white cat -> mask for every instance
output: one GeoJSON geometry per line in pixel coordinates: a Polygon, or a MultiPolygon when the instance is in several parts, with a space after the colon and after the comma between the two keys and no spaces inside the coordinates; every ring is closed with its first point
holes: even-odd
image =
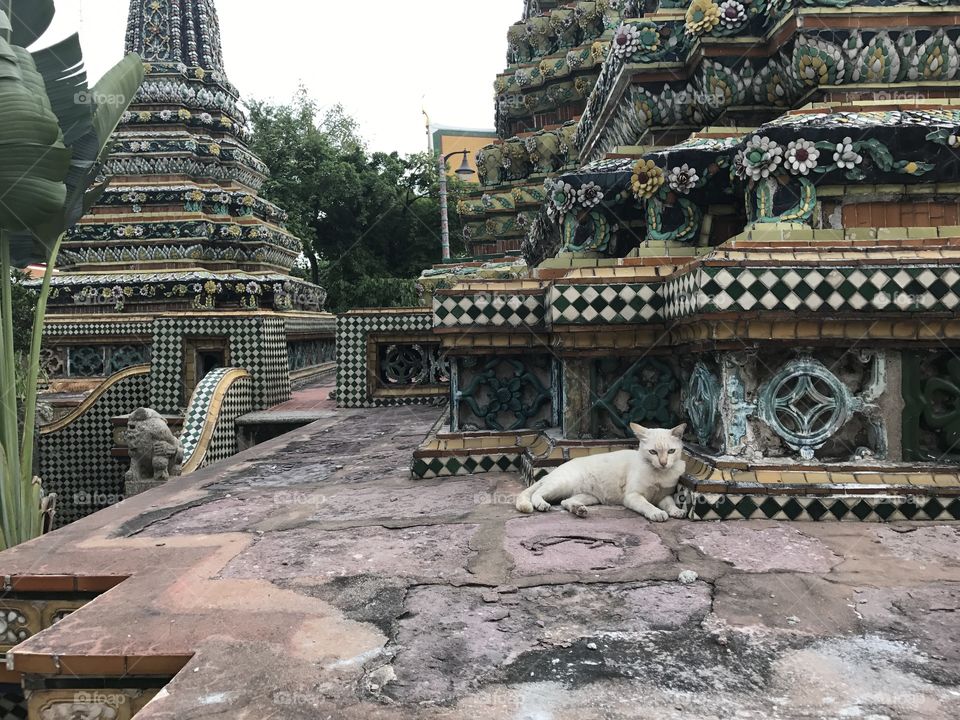
{"type": "Polygon", "coordinates": [[[552,502],[560,501],[562,508],[580,517],[587,516],[587,506],[600,504],[624,506],[655,522],[665,522],[669,517],[682,518],[687,513],[677,506],[672,496],[685,469],[682,440],[686,424],[672,429],[648,429],[636,424],[630,424],[631,429],[640,441],[639,451],[627,450],[578,458],[564,464],[525,490],[517,499],[516,507],[522,513],[550,511],[552,502]]]}

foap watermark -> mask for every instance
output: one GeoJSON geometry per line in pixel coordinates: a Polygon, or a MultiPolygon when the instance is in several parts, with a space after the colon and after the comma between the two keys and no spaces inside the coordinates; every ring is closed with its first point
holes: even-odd
{"type": "Polygon", "coordinates": [[[883,90],[872,93],[874,101],[905,101],[910,102],[923,101],[928,98],[925,94],[914,91],[909,91],[899,90],[897,91],[883,90]]]}
{"type": "Polygon", "coordinates": [[[107,507],[119,503],[125,499],[123,495],[98,492],[81,491],[74,494],[72,498],[74,505],[81,507],[107,507]]]}
{"type": "Polygon", "coordinates": [[[317,694],[305,691],[297,690],[292,691],[288,690],[283,690],[273,693],[272,700],[275,706],[286,707],[308,706],[312,707],[318,705],[318,699],[317,694]]]}
{"type": "Polygon", "coordinates": [[[74,696],[74,703],[81,704],[103,706],[115,709],[123,708],[128,702],[128,696],[122,693],[93,690],[80,690],[74,696]]]}
{"type": "Polygon", "coordinates": [[[517,495],[508,493],[492,492],[482,492],[474,495],[474,503],[478,505],[515,505],[517,500],[517,495]]]}
{"type": "Polygon", "coordinates": [[[89,89],[78,92],[74,95],[74,103],[78,105],[92,105],[100,107],[116,107],[125,108],[129,106],[130,101],[125,95],[119,94],[111,94],[98,92],[93,89],[89,89]]]}
{"type": "Polygon", "coordinates": [[[327,503],[328,499],[326,495],[306,492],[290,491],[282,491],[273,495],[273,501],[274,505],[283,506],[297,506],[318,507],[327,503]]]}

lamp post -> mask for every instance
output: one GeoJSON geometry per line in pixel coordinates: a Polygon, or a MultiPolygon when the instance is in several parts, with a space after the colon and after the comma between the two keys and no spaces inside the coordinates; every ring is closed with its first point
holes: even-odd
{"type": "Polygon", "coordinates": [[[439,180],[441,215],[442,245],[443,261],[450,260],[450,232],[449,227],[448,204],[447,163],[453,156],[463,155],[463,161],[460,167],[455,171],[457,175],[463,177],[472,176],[475,172],[470,166],[468,160],[468,149],[443,155],[441,151],[439,159],[439,180]]]}

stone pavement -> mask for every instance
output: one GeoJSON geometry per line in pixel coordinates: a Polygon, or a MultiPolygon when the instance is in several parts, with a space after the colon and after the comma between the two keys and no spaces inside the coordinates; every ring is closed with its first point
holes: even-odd
{"type": "Polygon", "coordinates": [[[334,384],[327,383],[323,385],[303,388],[293,391],[291,399],[270,409],[275,412],[297,411],[330,410],[336,408],[336,401],[329,396],[336,389],[334,384]]]}
{"type": "Polygon", "coordinates": [[[410,454],[438,416],[435,407],[338,411],[318,422],[0,556],[0,574],[116,575],[129,579],[15,650],[14,665],[33,655],[56,655],[69,671],[87,656],[141,658],[143,663],[156,656],[190,655],[191,660],[137,720],[209,718],[453,719],[504,718],[523,720],[800,718],[921,720],[960,718],[960,528],[948,525],[792,524],[757,521],[720,524],[673,521],[658,525],[619,508],[597,508],[583,521],[560,511],[523,517],[511,505],[521,486],[517,475],[496,474],[430,481],[409,480],[410,454]],[[689,585],[677,582],[682,570],[698,573],[689,585]]]}

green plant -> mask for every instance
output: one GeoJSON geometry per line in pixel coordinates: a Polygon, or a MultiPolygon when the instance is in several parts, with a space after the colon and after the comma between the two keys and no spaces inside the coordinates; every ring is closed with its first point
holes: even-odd
{"type": "Polygon", "coordinates": [[[325,288],[328,292],[327,308],[333,313],[340,313],[359,308],[392,307],[412,307],[420,305],[416,279],[402,278],[366,277],[354,282],[348,282],[338,279],[326,284],[325,288]]]}
{"type": "MultiPolygon", "coordinates": [[[[353,120],[338,105],[324,111],[302,88],[290,104],[251,103],[250,115],[254,130],[251,146],[272,172],[261,193],[289,212],[288,228],[303,241],[304,259],[310,266],[301,270],[304,277],[329,290],[328,307],[338,310],[370,306],[371,297],[355,291],[367,279],[384,280],[368,285],[375,294],[391,289],[385,282],[396,278],[393,295],[377,294],[379,307],[417,304],[408,291],[422,271],[441,260],[438,158],[430,152],[410,155],[368,151],[353,120]]],[[[461,220],[455,211],[450,217],[454,254],[463,249],[461,220]]],[[[451,179],[448,185],[450,207],[455,208],[466,187],[459,179],[451,179]]]]}
{"type": "Polygon", "coordinates": [[[109,152],[109,139],[142,81],[144,70],[140,57],[129,54],[92,88],[88,86],[79,39],[76,34],[50,47],[32,53],[27,50],[49,27],[55,13],[54,0],[0,0],[0,280],[0,518],[2,547],[10,547],[40,535],[42,486],[32,476],[40,347],[51,278],[63,233],[86,212],[107,186],[95,180],[109,152]],[[22,434],[18,420],[17,385],[17,360],[14,336],[15,309],[12,286],[12,267],[40,261],[48,265],[36,302],[25,370],[22,434]]]}

